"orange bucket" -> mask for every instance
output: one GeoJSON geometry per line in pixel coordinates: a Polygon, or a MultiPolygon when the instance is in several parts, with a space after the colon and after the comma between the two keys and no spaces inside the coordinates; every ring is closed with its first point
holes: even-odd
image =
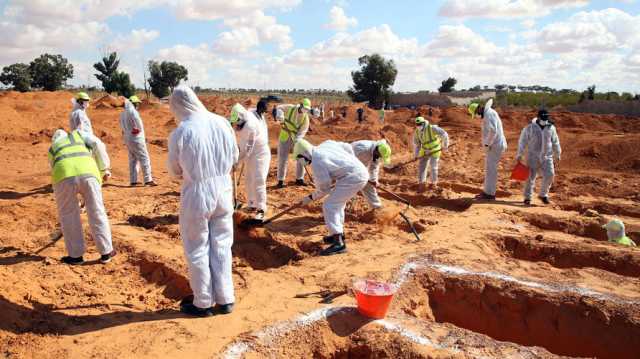
{"type": "Polygon", "coordinates": [[[389,306],[398,287],[392,284],[365,279],[356,279],[353,285],[359,312],[363,315],[375,319],[382,319],[386,316],[389,306]]]}
{"type": "Polygon", "coordinates": [[[519,161],[513,169],[511,175],[511,179],[518,181],[525,181],[528,179],[529,175],[529,167],[525,165],[520,162],[519,161]]]}

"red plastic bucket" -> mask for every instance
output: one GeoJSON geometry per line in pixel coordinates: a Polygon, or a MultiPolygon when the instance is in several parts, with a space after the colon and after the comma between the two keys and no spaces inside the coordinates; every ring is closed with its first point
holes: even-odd
{"type": "Polygon", "coordinates": [[[365,279],[356,279],[353,285],[359,312],[363,315],[375,319],[380,319],[384,318],[388,310],[390,304],[397,289],[397,287],[392,284],[365,279]]]}
{"type": "Polygon", "coordinates": [[[513,169],[511,175],[511,179],[518,181],[525,181],[528,179],[529,175],[529,167],[525,165],[520,162],[519,161],[513,169]]]}

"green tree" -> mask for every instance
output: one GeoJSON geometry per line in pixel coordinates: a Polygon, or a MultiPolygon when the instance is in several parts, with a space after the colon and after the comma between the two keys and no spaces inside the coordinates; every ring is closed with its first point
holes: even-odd
{"type": "Polygon", "coordinates": [[[22,92],[26,92],[30,90],[31,83],[32,79],[29,69],[29,65],[22,63],[16,63],[11,65],[4,67],[0,76],[0,80],[3,84],[12,86],[14,90],[22,92]]]}
{"type": "Polygon", "coordinates": [[[59,90],[66,81],[73,77],[73,65],[68,63],[68,60],[60,55],[53,55],[45,53],[31,62],[29,66],[29,70],[32,80],[31,86],[35,88],[41,88],[47,91],[54,91],[59,90]]]}
{"type": "Polygon", "coordinates": [[[438,90],[441,93],[446,93],[451,92],[453,91],[456,84],[457,84],[457,80],[452,77],[450,77],[446,80],[442,81],[441,86],[438,90]]]}
{"type": "Polygon", "coordinates": [[[119,64],[119,60],[115,51],[102,58],[102,62],[94,63],[93,68],[100,72],[94,75],[102,84],[104,91],[110,94],[117,91],[117,87],[115,82],[115,78],[119,64]]]}
{"type": "Polygon", "coordinates": [[[135,86],[131,83],[129,74],[123,72],[117,71],[113,76],[113,83],[115,88],[118,95],[123,96],[128,98],[135,94],[135,86]]]}
{"type": "Polygon", "coordinates": [[[596,86],[594,85],[587,87],[587,91],[586,95],[587,99],[592,100],[596,99],[595,98],[596,90],[596,86]]]}
{"type": "Polygon", "coordinates": [[[173,89],[179,84],[181,80],[188,80],[188,72],[185,67],[175,62],[170,62],[164,61],[160,63],[152,60],[148,64],[150,77],[148,81],[151,88],[151,91],[156,97],[161,98],[168,96],[173,89]]]}
{"type": "Polygon", "coordinates": [[[347,92],[350,98],[356,102],[369,101],[369,104],[375,107],[381,106],[382,102],[389,102],[390,89],[395,82],[398,71],[393,60],[387,60],[379,54],[364,55],[357,60],[361,68],[356,71],[352,71],[351,74],[354,84],[347,92]]]}

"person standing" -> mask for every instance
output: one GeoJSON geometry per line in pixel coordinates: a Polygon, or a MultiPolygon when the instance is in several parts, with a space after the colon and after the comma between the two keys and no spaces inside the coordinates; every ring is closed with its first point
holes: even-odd
{"type": "Polygon", "coordinates": [[[437,125],[433,125],[420,116],[415,119],[416,129],[414,135],[414,158],[419,158],[418,175],[418,183],[422,189],[427,180],[428,166],[431,170],[431,185],[435,187],[438,182],[438,178],[439,162],[442,152],[447,150],[449,143],[449,138],[448,133],[437,125]]]}
{"type": "Polygon", "coordinates": [[[93,134],[92,124],[86,113],[87,108],[88,109],[90,98],[88,94],[84,92],[78,92],[75,97],[72,101],[73,105],[73,109],[70,115],[70,124],[69,122],[70,131],[78,130],[86,132],[93,134]]]}
{"type": "Polygon", "coordinates": [[[382,203],[379,197],[376,189],[379,184],[378,182],[380,165],[382,163],[386,165],[391,164],[391,148],[385,139],[377,141],[362,140],[350,143],[355,156],[361,161],[363,165],[367,167],[369,174],[369,178],[368,182],[362,190],[364,196],[373,209],[377,209],[382,208],[382,203]]]}
{"type": "Polygon", "coordinates": [[[52,171],[52,177],[53,189],[65,244],[68,255],[61,259],[64,264],[77,265],[84,263],[85,245],[79,206],[77,195],[80,194],[85,203],[92,237],[101,256],[99,261],[107,264],[116,253],[113,248],[110,225],[104,205],[101,188],[102,182],[107,180],[111,176],[110,169],[110,161],[104,143],[99,139],[88,132],[77,130],[68,133],[59,128],[52,137],[52,144],[48,152],[49,165],[52,171]]]}
{"type": "Polygon", "coordinates": [[[498,171],[498,165],[504,152],[507,150],[507,142],[504,134],[502,122],[498,114],[492,107],[493,103],[493,99],[489,99],[482,108],[478,103],[472,103],[469,107],[469,113],[471,114],[472,120],[478,112],[483,120],[482,129],[482,142],[485,152],[485,177],[483,187],[483,192],[476,196],[476,199],[485,200],[495,200],[495,194],[497,189],[498,171]]]}
{"type": "Polygon", "coordinates": [[[138,170],[141,166],[145,186],[157,186],[152,177],[150,159],[146,144],[143,123],[137,109],[141,101],[135,94],[125,101],[124,110],[121,114],[120,119],[120,124],[124,141],[128,149],[129,170],[130,178],[130,186],[135,186],[139,184],[138,179],[138,170]]]}
{"type": "Polygon", "coordinates": [[[355,155],[350,144],[328,140],[315,147],[303,139],[295,143],[294,156],[297,161],[307,164],[311,164],[313,170],[316,190],[311,194],[303,199],[302,203],[305,205],[328,196],[323,205],[324,220],[330,234],[324,237],[323,241],[330,246],[320,252],[320,255],[326,256],[346,252],[344,227],[346,203],[365,187],[369,178],[367,169],[355,155]]]}
{"type": "Polygon", "coordinates": [[[361,107],[357,109],[357,117],[358,123],[362,123],[363,119],[363,117],[364,111],[362,107],[361,107]]]}
{"type": "MultiPolygon", "coordinates": [[[[309,113],[311,109],[311,102],[308,98],[304,98],[299,105],[282,105],[278,106],[277,120],[281,123],[281,128],[278,145],[277,188],[284,188],[287,171],[289,154],[292,150],[296,142],[304,138],[309,129],[309,113]]],[[[304,167],[301,163],[296,161],[296,185],[305,186],[304,178],[305,172],[304,167]]]]}
{"type": "Polygon", "coordinates": [[[248,202],[248,212],[256,212],[254,219],[263,221],[267,207],[266,178],[267,179],[271,157],[271,153],[268,140],[268,130],[265,121],[260,118],[256,117],[256,113],[248,111],[240,104],[235,104],[232,109],[229,119],[230,124],[235,127],[238,137],[239,157],[238,162],[244,161],[246,168],[245,184],[248,202]]]}
{"type": "Polygon", "coordinates": [[[209,112],[189,87],[180,85],[174,89],[170,99],[170,107],[179,124],[171,134],[169,140],[168,169],[171,176],[182,180],[180,204],[179,224],[184,250],[190,273],[190,284],[194,295],[183,298],[180,307],[181,311],[190,315],[203,317],[218,314],[227,314],[232,312],[235,300],[232,273],[233,215],[234,210],[231,173],[232,168],[237,162],[239,154],[233,130],[225,118],[209,112]]]}
{"type": "Polygon", "coordinates": [[[540,110],[537,117],[532,120],[521,132],[516,159],[518,163],[523,161],[525,150],[527,153],[527,162],[529,169],[529,176],[524,186],[524,205],[530,205],[536,179],[539,171],[541,171],[543,176],[540,188],[539,197],[542,202],[546,204],[550,203],[548,196],[555,175],[554,164],[554,157],[559,163],[561,156],[561,147],[554,123],[551,121],[550,116],[547,110],[540,110]]]}

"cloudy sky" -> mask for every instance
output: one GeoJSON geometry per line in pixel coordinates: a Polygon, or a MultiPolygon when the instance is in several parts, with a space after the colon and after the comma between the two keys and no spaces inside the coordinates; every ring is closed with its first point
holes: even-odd
{"type": "Polygon", "coordinates": [[[399,72],[394,89],[398,91],[435,90],[444,78],[452,76],[459,80],[458,88],[502,83],[582,89],[595,83],[599,90],[640,92],[640,0],[446,0],[440,1],[332,0],[0,0],[0,66],[27,61],[44,52],[64,54],[75,66],[74,84],[97,84],[91,67],[107,50],[117,50],[121,57],[123,69],[131,74],[135,83],[141,87],[144,64],[150,59],[178,61],[189,69],[189,84],[207,87],[282,88],[326,88],[345,90],[351,82],[350,71],[356,68],[358,56],[377,52],[396,61],[399,72]]]}

